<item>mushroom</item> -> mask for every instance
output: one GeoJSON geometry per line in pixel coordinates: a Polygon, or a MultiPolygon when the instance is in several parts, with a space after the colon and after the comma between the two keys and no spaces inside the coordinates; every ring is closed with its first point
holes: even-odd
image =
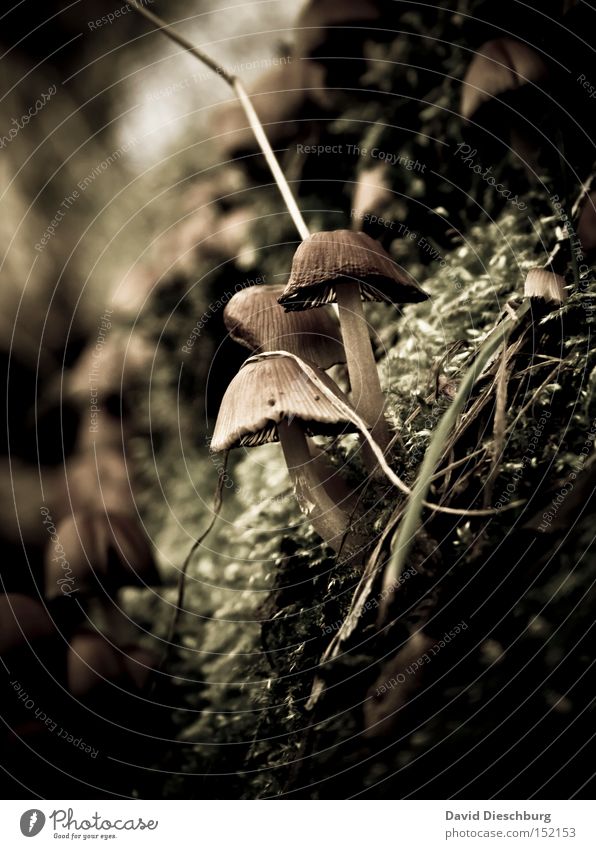
{"type": "Polygon", "coordinates": [[[149,543],[139,525],[132,517],[124,515],[97,513],[76,513],[61,520],[56,529],[57,542],[48,544],[45,557],[45,594],[49,600],[74,593],[80,596],[114,595],[123,586],[139,586],[156,585],[161,582],[149,543]]]}
{"type": "MultiPolygon", "coordinates": [[[[325,370],[346,361],[337,320],[323,310],[286,313],[277,302],[284,290],[283,285],[269,286],[262,285],[245,288],[236,293],[225,307],[224,322],[232,339],[255,353],[266,351],[284,350],[312,363],[325,370]]],[[[352,493],[322,452],[318,452],[312,443],[310,449],[313,465],[317,465],[320,478],[331,497],[352,513],[358,508],[352,493]]]]}
{"type": "Polygon", "coordinates": [[[287,310],[306,310],[336,301],[339,308],[339,318],[347,359],[348,370],[355,409],[370,426],[375,441],[385,450],[391,440],[384,414],[384,399],[361,300],[380,301],[393,304],[424,301],[428,296],[393,260],[378,241],[363,233],[346,230],[331,232],[316,232],[299,245],[294,257],[290,279],[279,302],[287,310]]]}
{"type": "Polygon", "coordinates": [[[300,509],[326,543],[337,550],[340,546],[348,525],[349,516],[329,495],[322,483],[316,461],[310,456],[307,435],[334,435],[357,429],[345,411],[346,403],[339,389],[323,371],[313,364],[304,363],[297,357],[280,350],[248,359],[228,387],[222,401],[211,443],[212,452],[227,451],[234,447],[257,445],[278,440],[281,444],[300,509]],[[340,403],[334,405],[329,396],[337,398],[340,403]]]}
{"type": "Polygon", "coordinates": [[[460,106],[460,114],[467,120],[471,119],[480,108],[500,95],[517,89],[528,83],[537,83],[547,75],[547,67],[537,52],[522,42],[509,38],[499,38],[485,43],[478,51],[469,66],[464,77],[460,106]]]}
{"type": "MultiPolygon", "coordinates": [[[[104,342],[90,345],[84,351],[73,369],[60,376],[60,381],[55,390],[77,406],[81,413],[86,412],[81,426],[77,448],[80,452],[98,445],[122,446],[126,436],[127,393],[142,383],[151,365],[154,352],[146,340],[138,333],[111,330],[104,342]]],[[[109,330],[107,319],[101,319],[104,323],[103,333],[109,330]]]]}
{"type": "Polygon", "coordinates": [[[567,299],[567,294],[565,290],[565,278],[546,268],[533,268],[528,272],[524,287],[524,296],[531,298],[536,298],[559,305],[567,299]]]}
{"type": "Polygon", "coordinates": [[[104,444],[94,450],[90,449],[77,454],[68,460],[64,467],[56,471],[56,480],[51,503],[53,512],[57,519],[61,519],[73,512],[94,512],[102,510],[107,513],[114,513],[135,516],[137,512],[132,491],[131,474],[122,448],[118,449],[104,444]]]}
{"type": "Polygon", "coordinates": [[[300,57],[329,57],[335,49],[340,56],[354,56],[359,54],[350,51],[346,52],[346,40],[356,38],[359,43],[367,37],[365,26],[379,22],[381,15],[380,3],[375,0],[311,0],[302,9],[295,24],[296,40],[296,51],[300,57]]]}

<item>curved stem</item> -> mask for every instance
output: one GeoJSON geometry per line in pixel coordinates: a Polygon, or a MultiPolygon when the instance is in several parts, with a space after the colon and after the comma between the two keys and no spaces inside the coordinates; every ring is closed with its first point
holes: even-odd
{"type": "Polygon", "coordinates": [[[235,76],[232,86],[245,112],[252,130],[265,158],[284,201],[302,240],[306,239],[311,234],[305,222],[287,181],[272,149],[261,122],[243,84],[239,78],[235,76]]]}
{"type": "Polygon", "coordinates": [[[348,518],[346,514],[329,495],[319,476],[317,462],[311,457],[306,436],[300,424],[295,420],[291,422],[285,421],[278,423],[278,434],[296,497],[301,511],[326,543],[336,550],[341,546],[342,539],[346,533],[348,518]]]}
{"type": "MultiPolygon", "coordinates": [[[[385,400],[381,387],[366,320],[363,309],[359,283],[355,281],[344,281],[336,285],[337,302],[339,309],[339,318],[346,356],[354,406],[359,415],[369,424],[373,438],[384,451],[388,447],[390,440],[389,430],[384,414],[385,400]]],[[[369,458],[375,466],[377,465],[373,458],[369,458]]]]}
{"type": "Polygon", "coordinates": [[[284,201],[301,238],[306,239],[310,233],[290,188],[272,149],[261,122],[251,102],[247,92],[241,80],[232,74],[171,27],[168,23],[152,12],[144,7],[139,0],[130,0],[130,5],[140,14],[156,26],[160,32],[183,48],[227,82],[233,89],[246,115],[252,130],[270,169],[284,201]]]}

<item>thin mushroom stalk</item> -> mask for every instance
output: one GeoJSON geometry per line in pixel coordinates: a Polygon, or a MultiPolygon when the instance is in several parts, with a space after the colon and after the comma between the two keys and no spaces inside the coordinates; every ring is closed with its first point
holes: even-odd
{"type": "Polygon", "coordinates": [[[390,432],[385,416],[385,400],[382,390],[362,304],[359,282],[346,282],[337,288],[337,302],[339,310],[339,318],[345,350],[354,406],[371,428],[372,435],[377,444],[385,451],[390,443],[390,432]]]}

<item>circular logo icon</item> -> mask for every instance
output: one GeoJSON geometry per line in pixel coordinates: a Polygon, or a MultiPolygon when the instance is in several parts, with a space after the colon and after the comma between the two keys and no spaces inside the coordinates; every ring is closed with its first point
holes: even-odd
{"type": "Polygon", "coordinates": [[[27,837],[33,837],[40,833],[44,826],[46,819],[44,813],[38,809],[31,809],[22,814],[20,821],[20,828],[23,835],[27,837]]]}

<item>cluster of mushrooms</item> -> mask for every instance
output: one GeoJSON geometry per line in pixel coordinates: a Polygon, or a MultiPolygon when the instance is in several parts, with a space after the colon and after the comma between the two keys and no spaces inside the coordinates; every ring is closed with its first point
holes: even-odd
{"type": "Polygon", "coordinates": [[[286,286],[257,285],[240,291],[228,302],[223,316],[231,338],[253,351],[228,387],[223,398],[211,442],[212,452],[223,452],[239,446],[252,446],[279,440],[300,509],[322,539],[336,551],[346,544],[346,535],[353,520],[356,498],[333,464],[311,439],[315,436],[334,436],[366,429],[371,433],[363,442],[363,457],[370,473],[375,474],[376,458],[367,448],[371,442],[386,452],[392,436],[385,415],[385,405],[362,301],[377,301],[395,305],[424,301],[428,296],[374,239],[359,231],[315,232],[300,244],[294,257],[290,277],[286,286]],[[346,363],[352,403],[326,372],[339,363],[346,363]],[[337,304],[338,320],[329,305],[337,304]]]}
{"type": "MultiPolygon", "coordinates": [[[[55,714],[67,721],[81,704],[95,711],[127,702],[125,694],[138,693],[147,683],[159,660],[154,652],[140,644],[139,630],[122,609],[122,592],[124,588],[158,586],[161,582],[151,546],[141,526],[132,494],[127,457],[126,429],[115,393],[122,390],[124,369],[121,350],[107,347],[98,382],[97,402],[100,409],[94,429],[81,422],[75,453],[56,469],[42,470],[47,501],[41,512],[34,502],[44,547],[42,580],[35,578],[40,598],[30,596],[24,583],[0,596],[0,659],[26,693],[31,695],[41,675],[51,677],[52,697],[45,687],[34,703],[46,712],[55,714]]],[[[64,377],[65,396],[84,409],[89,403],[88,384],[89,360],[83,355],[80,366],[64,377]]],[[[24,714],[16,709],[15,720],[18,736],[34,741],[45,729],[32,709],[24,714]]]]}

